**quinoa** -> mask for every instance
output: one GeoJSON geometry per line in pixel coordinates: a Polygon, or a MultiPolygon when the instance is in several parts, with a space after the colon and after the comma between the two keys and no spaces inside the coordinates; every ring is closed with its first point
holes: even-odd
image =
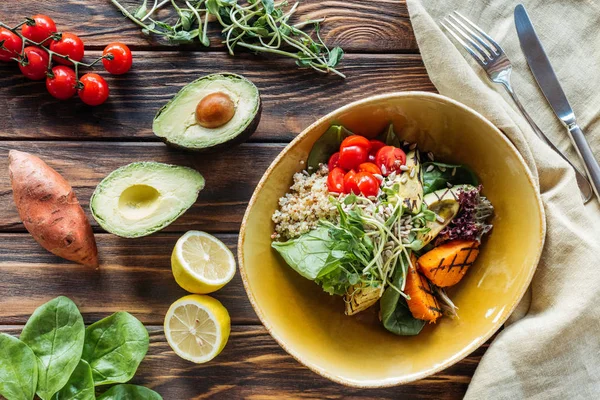
{"type": "Polygon", "coordinates": [[[316,228],[319,220],[323,219],[335,222],[338,217],[338,212],[329,199],[330,194],[326,184],[328,172],[327,165],[320,165],[319,170],[310,176],[305,171],[294,174],[293,179],[294,183],[287,194],[279,199],[279,209],[273,214],[272,219],[275,224],[275,231],[272,236],[273,239],[291,239],[299,236],[316,228]]]}

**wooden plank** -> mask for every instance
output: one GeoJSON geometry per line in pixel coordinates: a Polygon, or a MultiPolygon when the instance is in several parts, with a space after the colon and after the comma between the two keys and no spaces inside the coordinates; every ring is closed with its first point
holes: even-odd
{"type": "Polygon", "coordinates": [[[13,201],[8,171],[8,150],[15,149],[30,152],[39,156],[60,173],[71,183],[80,202],[86,211],[95,229],[100,230],[88,211],[89,199],[97,184],[109,173],[119,167],[135,161],[155,161],[188,166],[196,169],[203,174],[206,180],[205,190],[201,191],[197,202],[182,216],[165,230],[180,232],[195,229],[222,232],[234,232],[238,230],[247,204],[260,178],[271,162],[284,147],[284,144],[243,144],[230,151],[209,155],[199,154],[173,150],[161,143],[111,143],[91,142],[87,143],[69,142],[5,142],[0,141],[0,208],[0,231],[24,231],[13,201]]]}
{"type": "MultiPolygon", "coordinates": [[[[233,326],[228,344],[219,356],[207,364],[196,365],[178,358],[171,350],[166,342],[161,327],[149,328],[151,340],[150,350],[131,382],[149,387],[158,392],[166,399],[239,399],[243,398],[260,399],[395,399],[403,398],[418,399],[462,399],[476,367],[488,346],[488,342],[459,363],[431,377],[409,384],[393,388],[365,390],[345,387],[326,380],[304,367],[281,349],[262,326],[233,326]]],[[[0,326],[0,332],[18,335],[22,327],[10,326],[0,326]]]]}
{"type": "Polygon", "coordinates": [[[0,96],[6,97],[8,117],[0,118],[0,139],[19,140],[45,139],[66,140],[159,140],[152,132],[152,120],[157,111],[186,84],[203,75],[220,71],[229,71],[243,74],[254,82],[261,92],[263,103],[262,120],[251,141],[288,141],[317,119],[341,106],[370,95],[395,91],[418,90],[435,91],[418,55],[347,55],[341,70],[349,76],[346,80],[333,76],[326,76],[307,70],[299,70],[288,60],[265,59],[248,54],[235,58],[219,53],[196,54],[169,52],[136,52],[132,73],[117,77],[105,75],[112,91],[108,102],[98,107],[87,107],[77,97],[67,101],[59,101],[48,95],[43,82],[32,82],[23,77],[15,64],[0,63],[0,96]]]}
{"type": "MultiPolygon", "coordinates": [[[[417,44],[410,23],[405,0],[381,0],[375,3],[358,0],[301,0],[296,16],[298,21],[316,18],[327,18],[322,31],[324,40],[331,46],[340,45],[348,52],[383,52],[387,53],[418,52],[417,44]]],[[[3,2],[0,12],[0,20],[12,26],[16,25],[23,17],[40,13],[49,15],[54,19],[59,30],[73,32],[81,37],[88,48],[101,49],[107,44],[114,41],[124,42],[136,49],[156,49],[174,47],[160,38],[144,36],[136,25],[124,17],[117,8],[110,4],[108,0],[97,2],[86,1],[81,2],[20,0],[3,2]]],[[[210,50],[220,49],[224,51],[224,47],[221,43],[220,25],[211,22],[209,34],[211,41],[210,50]]],[[[180,47],[188,51],[202,51],[207,49],[199,44],[180,47]]],[[[140,4],[142,0],[124,0],[122,4],[127,4],[130,11],[140,4]]],[[[159,17],[167,16],[167,12],[160,12],[159,17]]]]}
{"type": "MultiPolygon", "coordinates": [[[[24,324],[35,309],[42,304],[60,295],[70,297],[80,308],[87,324],[113,312],[123,310],[133,313],[146,324],[161,325],[168,308],[174,301],[188,293],[179,287],[172,276],[170,258],[171,252],[180,234],[157,234],[138,239],[125,239],[107,234],[96,234],[101,265],[98,270],[87,268],[56,257],[42,248],[27,234],[0,234],[0,291],[2,298],[0,305],[0,324],[24,324]]],[[[228,309],[234,324],[261,324],[248,301],[239,272],[230,283],[214,294],[228,309]]],[[[217,235],[236,254],[237,234],[217,235]]]]}

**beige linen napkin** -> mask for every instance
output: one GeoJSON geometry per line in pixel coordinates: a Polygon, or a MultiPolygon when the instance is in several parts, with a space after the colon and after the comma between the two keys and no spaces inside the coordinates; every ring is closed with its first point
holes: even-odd
{"type": "MultiPolygon", "coordinates": [[[[546,134],[573,160],[578,160],[565,130],[554,115],[537,87],[521,52],[513,21],[513,9],[519,3],[503,0],[407,0],[410,15],[423,60],[432,81],[441,94],[451,97],[479,111],[507,134],[522,154],[533,173],[538,179],[547,216],[547,234],[544,251],[529,291],[502,331],[487,351],[477,369],[466,395],[466,399],[600,399],[600,208],[597,199],[586,206],[582,204],[573,171],[537,137],[501,87],[489,83],[483,70],[464,52],[456,48],[440,29],[438,22],[453,10],[457,10],[480,26],[502,45],[513,64],[513,83],[517,93],[534,119],[546,134]]],[[[596,156],[600,158],[600,4],[594,0],[523,0],[557,74],[596,156]]]]}

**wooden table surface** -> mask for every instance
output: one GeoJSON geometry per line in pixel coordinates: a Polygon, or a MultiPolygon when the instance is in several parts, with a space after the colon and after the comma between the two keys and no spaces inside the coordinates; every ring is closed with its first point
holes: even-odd
{"type": "Polygon", "coordinates": [[[15,64],[0,64],[0,266],[0,331],[17,334],[36,307],[60,294],[70,297],[80,308],[87,324],[121,309],[139,317],[151,333],[150,350],[132,382],[145,385],[161,393],[165,399],[245,398],[264,399],[301,398],[420,398],[439,399],[462,398],[487,344],[453,367],[426,379],[393,389],[363,390],[343,387],[314,374],[283,351],[262,326],[246,297],[239,275],[228,285],[214,295],[230,310],[233,331],[224,352],[207,365],[196,365],[180,359],[171,351],[163,336],[162,321],[170,304],[187,293],[171,278],[170,254],[176,240],[188,229],[206,230],[218,236],[235,251],[239,227],[246,205],[261,175],[285,144],[319,117],[347,103],[373,94],[410,90],[434,91],[420,58],[404,0],[384,0],[369,2],[362,0],[302,0],[298,14],[302,17],[327,17],[323,32],[327,43],[341,45],[347,52],[340,69],[349,77],[345,80],[297,69],[289,60],[269,59],[244,53],[230,58],[222,48],[216,29],[211,31],[212,46],[209,50],[196,46],[175,46],[143,36],[108,0],[22,0],[0,2],[0,20],[13,26],[24,17],[43,12],[53,18],[60,30],[74,32],[85,41],[88,59],[99,54],[107,43],[118,40],[129,44],[134,52],[133,71],[121,77],[107,77],[112,92],[108,103],[92,109],[75,99],[60,103],[47,93],[43,82],[26,81],[15,64]],[[142,239],[123,239],[103,232],[92,218],[102,264],[97,271],[70,263],[47,253],[27,234],[14,207],[8,174],[7,153],[12,148],[37,154],[70,181],[86,212],[91,193],[103,177],[116,168],[134,161],[150,160],[194,167],[204,175],[207,183],[196,204],[166,230],[142,239]],[[252,80],[262,93],[263,115],[257,131],[247,143],[216,155],[202,155],[169,149],[152,134],[151,125],[155,112],[186,84],[204,74],[221,71],[240,73],[252,80]]]}

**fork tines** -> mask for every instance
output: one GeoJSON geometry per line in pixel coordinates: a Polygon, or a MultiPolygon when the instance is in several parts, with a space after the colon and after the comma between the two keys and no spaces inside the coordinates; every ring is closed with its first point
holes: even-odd
{"type": "Polygon", "coordinates": [[[502,49],[497,42],[492,39],[491,37],[475,24],[457,11],[443,19],[440,23],[481,65],[486,65],[491,61],[504,54],[502,49]]]}

